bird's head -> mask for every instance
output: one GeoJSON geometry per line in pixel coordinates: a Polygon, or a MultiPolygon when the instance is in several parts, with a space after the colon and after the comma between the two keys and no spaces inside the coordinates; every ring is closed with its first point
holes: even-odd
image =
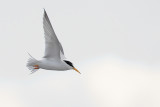
{"type": "Polygon", "coordinates": [[[64,61],[65,63],[74,70],[81,74],[73,65],[72,62],[65,60],[64,61]]]}

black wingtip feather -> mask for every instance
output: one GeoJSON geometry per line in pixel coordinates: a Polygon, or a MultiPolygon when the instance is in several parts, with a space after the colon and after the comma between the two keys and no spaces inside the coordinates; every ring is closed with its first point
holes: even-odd
{"type": "Polygon", "coordinates": [[[45,8],[43,8],[44,10],[44,15],[47,15],[45,8]]]}

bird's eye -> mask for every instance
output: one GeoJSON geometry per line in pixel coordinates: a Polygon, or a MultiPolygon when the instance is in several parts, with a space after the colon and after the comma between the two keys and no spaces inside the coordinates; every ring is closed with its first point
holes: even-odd
{"type": "Polygon", "coordinates": [[[69,66],[74,67],[72,63],[69,61],[65,60],[63,61],[69,65],[69,66]]]}

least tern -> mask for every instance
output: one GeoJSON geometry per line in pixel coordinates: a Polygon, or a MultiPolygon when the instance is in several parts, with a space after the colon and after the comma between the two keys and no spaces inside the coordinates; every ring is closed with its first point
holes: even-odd
{"type": "Polygon", "coordinates": [[[30,57],[27,63],[27,67],[31,70],[32,73],[36,72],[39,69],[54,70],[61,71],[70,70],[72,69],[78,72],[79,74],[80,72],[73,66],[72,62],[68,61],[64,55],[64,52],[62,46],[57,37],[54,31],[50,21],[46,12],[44,8],[43,22],[43,26],[45,38],[45,54],[43,58],[41,59],[43,60],[37,60],[34,58],[33,58],[29,53],[30,57]]]}

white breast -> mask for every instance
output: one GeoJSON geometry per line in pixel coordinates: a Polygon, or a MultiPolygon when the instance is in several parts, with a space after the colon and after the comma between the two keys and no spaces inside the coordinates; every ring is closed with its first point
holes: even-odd
{"type": "Polygon", "coordinates": [[[39,67],[43,69],[50,70],[59,70],[59,71],[72,69],[70,66],[63,61],[60,60],[48,59],[45,58],[39,61],[39,67]]]}

